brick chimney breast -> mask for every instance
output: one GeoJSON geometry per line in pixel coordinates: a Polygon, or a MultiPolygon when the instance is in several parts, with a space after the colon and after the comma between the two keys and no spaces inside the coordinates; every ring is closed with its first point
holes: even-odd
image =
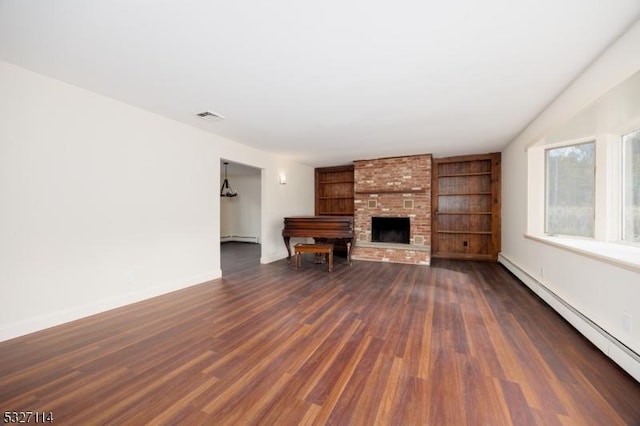
{"type": "Polygon", "coordinates": [[[353,259],[416,264],[429,264],[431,249],[431,178],[432,156],[427,154],[413,156],[384,158],[369,160],[359,160],[354,162],[354,202],[356,206],[354,214],[354,226],[358,231],[358,236],[353,253],[353,259]],[[410,217],[410,244],[405,244],[371,242],[371,229],[372,217],[410,217]]]}

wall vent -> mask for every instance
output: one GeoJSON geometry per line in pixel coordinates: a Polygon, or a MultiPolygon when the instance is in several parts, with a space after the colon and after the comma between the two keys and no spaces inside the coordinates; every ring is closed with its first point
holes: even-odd
{"type": "Polygon", "coordinates": [[[195,114],[200,118],[209,121],[219,121],[224,119],[224,116],[221,115],[211,111],[208,110],[200,113],[195,114]]]}

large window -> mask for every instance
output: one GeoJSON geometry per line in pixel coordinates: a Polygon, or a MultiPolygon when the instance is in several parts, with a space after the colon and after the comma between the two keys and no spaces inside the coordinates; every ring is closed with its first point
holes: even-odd
{"type": "Polygon", "coordinates": [[[640,265],[640,71],[573,117],[553,128],[527,146],[527,174],[526,237],[548,244],[591,255],[637,271],[640,265]]]}
{"type": "Polygon", "coordinates": [[[631,242],[640,242],[640,129],[623,136],[623,236],[623,240],[631,242]]]}
{"type": "Polygon", "coordinates": [[[594,220],[595,214],[594,199],[595,165],[595,142],[590,142],[548,149],[545,152],[545,165],[546,169],[545,190],[546,195],[545,210],[545,233],[552,235],[566,235],[590,237],[594,237],[594,220]]]}

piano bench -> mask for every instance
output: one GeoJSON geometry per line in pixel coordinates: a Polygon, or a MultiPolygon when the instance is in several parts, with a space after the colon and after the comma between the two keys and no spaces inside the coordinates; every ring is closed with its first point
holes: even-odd
{"type": "Polygon", "coordinates": [[[328,271],[331,272],[333,268],[333,244],[297,244],[294,246],[295,252],[295,266],[298,270],[301,266],[301,254],[305,253],[324,254],[328,265],[328,271]]]}

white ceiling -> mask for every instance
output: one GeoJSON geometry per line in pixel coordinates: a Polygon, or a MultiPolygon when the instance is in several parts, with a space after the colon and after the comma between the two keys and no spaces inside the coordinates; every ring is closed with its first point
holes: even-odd
{"type": "Polygon", "coordinates": [[[486,0],[433,1],[329,0],[306,2],[295,0],[249,1],[177,0],[97,1],[75,0],[0,0],[0,58],[27,68],[232,139],[263,150],[285,155],[313,166],[338,165],[365,158],[426,153],[442,156],[499,151],[640,15],[640,0],[486,0]],[[227,117],[224,121],[206,122],[193,115],[208,109],[227,117]]]}

